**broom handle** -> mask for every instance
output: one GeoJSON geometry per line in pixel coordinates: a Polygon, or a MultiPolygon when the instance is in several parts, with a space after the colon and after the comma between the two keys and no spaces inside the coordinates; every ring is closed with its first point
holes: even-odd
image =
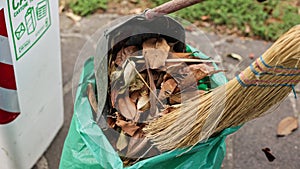
{"type": "Polygon", "coordinates": [[[149,10],[145,12],[145,15],[146,19],[153,19],[155,17],[164,15],[172,13],[179,10],[193,5],[201,2],[205,0],[172,0],[170,1],[165,3],[161,5],[149,10]]]}

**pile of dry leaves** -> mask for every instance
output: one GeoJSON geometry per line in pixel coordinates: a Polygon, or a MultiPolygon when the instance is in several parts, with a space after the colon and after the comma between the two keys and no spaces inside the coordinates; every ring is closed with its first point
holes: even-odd
{"type": "Polygon", "coordinates": [[[142,130],[149,120],[152,120],[168,113],[179,105],[185,100],[199,94],[204,94],[210,90],[209,76],[223,70],[216,70],[212,64],[213,60],[202,60],[193,56],[193,53],[178,53],[173,50],[174,44],[168,43],[163,37],[146,39],[140,46],[123,46],[115,55],[110,57],[109,66],[110,91],[109,95],[110,99],[110,111],[107,119],[109,127],[119,132],[119,136],[114,141],[110,140],[112,145],[123,158],[125,166],[133,162],[132,159],[138,160],[148,157],[154,156],[161,153],[146,139],[142,130]]]}

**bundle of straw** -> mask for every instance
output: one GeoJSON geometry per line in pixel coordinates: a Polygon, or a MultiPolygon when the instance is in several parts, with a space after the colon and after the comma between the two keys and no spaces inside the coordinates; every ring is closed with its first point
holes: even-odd
{"type": "Polygon", "coordinates": [[[226,84],[215,89],[211,92],[203,96],[197,96],[183,103],[180,107],[161,117],[149,123],[144,129],[146,136],[156,144],[160,150],[165,151],[194,145],[201,141],[203,141],[229,127],[242,125],[246,122],[263,115],[272,107],[279,104],[293,90],[295,85],[300,81],[300,25],[294,27],[282,36],[259,58],[235,78],[230,81],[226,84]]]}

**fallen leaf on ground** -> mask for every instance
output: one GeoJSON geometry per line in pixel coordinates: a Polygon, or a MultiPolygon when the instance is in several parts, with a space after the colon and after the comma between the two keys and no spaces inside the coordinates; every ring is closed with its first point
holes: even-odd
{"type": "Polygon", "coordinates": [[[126,119],[133,120],[137,115],[137,111],[136,106],[131,100],[128,95],[124,97],[120,97],[117,102],[118,102],[118,107],[119,113],[123,115],[126,119]]]}
{"type": "Polygon", "coordinates": [[[168,55],[170,48],[165,39],[161,38],[157,39],[156,38],[152,38],[147,40],[143,43],[143,55],[146,61],[151,69],[157,69],[160,67],[165,65],[165,62],[168,56],[168,55]]]}
{"type": "Polygon", "coordinates": [[[136,53],[138,50],[139,49],[135,46],[129,46],[125,48],[123,48],[118,52],[115,60],[115,64],[119,66],[119,67],[123,67],[122,66],[125,60],[131,56],[133,56],[135,52],[136,53]]]}
{"type": "Polygon", "coordinates": [[[262,150],[265,154],[269,162],[270,161],[271,162],[275,160],[276,159],[274,155],[272,154],[270,149],[268,148],[263,148],[262,150]]]}
{"type": "Polygon", "coordinates": [[[250,53],[248,57],[251,59],[254,59],[255,58],[255,54],[254,53],[250,53]]]}
{"type": "Polygon", "coordinates": [[[235,53],[231,53],[226,56],[237,60],[241,62],[243,59],[241,55],[235,53]]]}
{"type": "Polygon", "coordinates": [[[204,21],[206,21],[210,19],[210,16],[204,15],[202,17],[201,15],[201,20],[204,21]]]}
{"type": "Polygon", "coordinates": [[[298,128],[298,119],[294,117],[287,117],[280,121],[279,125],[278,123],[277,132],[277,136],[285,136],[290,134],[298,128]]]}

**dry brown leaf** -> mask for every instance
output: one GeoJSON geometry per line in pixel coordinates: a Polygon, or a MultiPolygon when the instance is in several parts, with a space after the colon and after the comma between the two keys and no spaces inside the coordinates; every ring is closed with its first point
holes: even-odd
{"type": "Polygon", "coordinates": [[[158,98],[161,100],[168,98],[172,93],[173,95],[174,90],[176,89],[177,85],[176,81],[173,79],[169,79],[162,84],[160,92],[158,98]]]}
{"type": "Polygon", "coordinates": [[[184,68],[179,71],[180,74],[183,74],[187,75],[179,84],[181,88],[183,88],[188,87],[193,85],[197,85],[199,80],[203,79],[204,77],[209,76],[215,73],[222,72],[225,70],[215,70],[215,68],[206,64],[196,64],[194,65],[189,65],[189,66],[184,68]]]}
{"type": "Polygon", "coordinates": [[[128,142],[127,137],[122,130],[119,136],[118,140],[116,144],[116,148],[120,151],[121,151],[127,147],[128,146],[128,142]]]}
{"type": "Polygon", "coordinates": [[[135,105],[131,100],[128,95],[124,97],[120,97],[118,100],[118,107],[119,113],[123,115],[126,119],[131,120],[135,119],[137,115],[137,110],[135,105]]]}
{"type": "Polygon", "coordinates": [[[110,128],[114,128],[116,123],[116,119],[110,116],[108,117],[107,118],[107,123],[110,128]]]}
{"type": "Polygon", "coordinates": [[[174,52],[170,54],[170,58],[190,58],[190,55],[193,53],[176,53],[174,52]]]}
{"type": "Polygon", "coordinates": [[[285,136],[290,134],[298,128],[298,119],[294,117],[287,117],[280,121],[279,125],[278,123],[277,132],[277,136],[285,136]]]}
{"type": "Polygon", "coordinates": [[[150,99],[148,95],[145,95],[141,96],[138,100],[137,105],[137,109],[141,111],[145,111],[149,109],[150,107],[150,99]]]}
{"type": "Polygon", "coordinates": [[[134,55],[134,52],[135,54],[138,50],[139,49],[135,46],[129,46],[124,48],[123,48],[118,52],[115,60],[115,64],[119,66],[119,67],[123,67],[122,66],[125,60],[129,57],[134,55]]]}
{"type": "Polygon", "coordinates": [[[147,40],[143,43],[143,55],[146,61],[151,69],[157,69],[165,65],[165,62],[168,56],[168,53],[170,49],[170,47],[167,43],[165,39],[161,38],[157,39],[156,38],[152,38],[147,40]]]}
{"type": "Polygon", "coordinates": [[[132,122],[128,122],[124,120],[118,119],[117,118],[116,125],[122,128],[123,132],[129,135],[129,136],[133,136],[135,133],[140,127],[136,125],[136,124],[132,122]]]}

